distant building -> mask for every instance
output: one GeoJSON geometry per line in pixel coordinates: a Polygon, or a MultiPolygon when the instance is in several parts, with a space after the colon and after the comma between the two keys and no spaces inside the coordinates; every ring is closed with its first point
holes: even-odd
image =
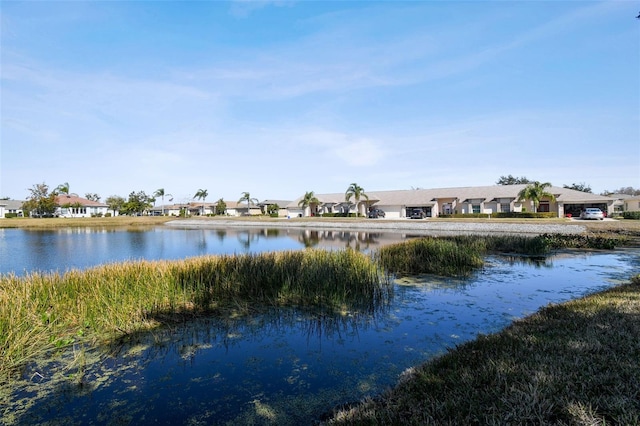
{"type": "MultiPolygon", "coordinates": [[[[528,185],[498,185],[492,186],[380,191],[365,192],[369,199],[362,197],[356,208],[353,196],[347,203],[344,193],[316,194],[319,203],[303,209],[299,204],[303,197],[298,198],[287,205],[290,216],[300,216],[321,215],[327,213],[356,213],[364,215],[374,206],[384,211],[387,218],[407,218],[416,210],[421,210],[427,218],[450,214],[466,214],[534,211],[533,203],[529,200],[518,201],[518,193],[528,185]]],[[[560,217],[567,215],[579,216],[581,211],[589,207],[599,208],[609,215],[613,213],[615,198],[608,197],[565,188],[550,186],[545,190],[554,195],[555,200],[545,199],[540,200],[537,212],[554,212],[560,217]]]]}
{"type": "Polygon", "coordinates": [[[56,203],[58,206],[54,215],[60,217],[74,218],[77,217],[99,217],[104,216],[108,213],[108,208],[107,204],[90,200],[80,197],[75,194],[60,194],[55,197],[56,203]]]}
{"type": "Polygon", "coordinates": [[[0,218],[13,217],[24,217],[24,213],[22,209],[22,205],[25,201],[17,200],[0,200],[0,218]]]}

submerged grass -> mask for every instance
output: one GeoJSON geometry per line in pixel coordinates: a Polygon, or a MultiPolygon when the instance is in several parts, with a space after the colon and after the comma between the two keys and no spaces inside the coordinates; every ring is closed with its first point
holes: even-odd
{"type": "Polygon", "coordinates": [[[261,306],[312,305],[334,310],[367,310],[387,298],[391,288],[385,275],[369,256],[352,250],[337,251],[307,250],[299,251],[229,256],[211,256],[192,258],[181,261],[145,261],[111,264],[83,271],[75,270],[62,274],[47,274],[35,273],[22,277],[11,275],[0,276],[0,375],[10,375],[15,369],[39,354],[67,346],[75,342],[120,335],[154,327],[160,322],[180,316],[223,310],[226,314],[261,306]]]}
{"type": "Polygon", "coordinates": [[[640,343],[640,275],[632,278],[631,283],[577,300],[543,308],[538,313],[519,321],[497,334],[481,336],[452,350],[448,353],[407,372],[396,387],[378,398],[368,400],[352,408],[336,413],[330,424],[365,424],[369,425],[396,424],[541,424],[571,425],[640,424],[640,343]]]}

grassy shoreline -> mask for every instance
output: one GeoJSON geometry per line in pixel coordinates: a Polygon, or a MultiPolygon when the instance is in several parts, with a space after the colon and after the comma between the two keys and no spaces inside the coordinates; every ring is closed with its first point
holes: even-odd
{"type": "MultiPolygon", "coordinates": [[[[329,423],[352,424],[640,424],[640,346],[636,343],[640,330],[640,276],[635,276],[631,283],[571,302],[547,307],[498,333],[479,337],[452,350],[447,354],[409,371],[395,388],[376,398],[335,413],[329,423]]],[[[35,274],[25,278],[40,282],[41,296],[28,295],[29,302],[17,310],[15,294],[5,290],[16,285],[15,277],[0,277],[0,321],[0,337],[8,339],[0,343],[0,374],[5,374],[34,355],[78,341],[94,340],[102,333],[125,333],[155,326],[154,320],[172,312],[192,314],[194,306],[215,308],[217,303],[210,288],[201,284],[225,275],[203,265],[200,257],[188,265],[165,261],[110,265],[62,276],[55,274],[45,277],[35,274]],[[23,327],[22,348],[11,354],[7,353],[16,337],[12,323],[23,327]],[[91,296],[92,287],[103,288],[93,309],[76,303],[91,296]],[[51,303],[52,298],[65,291],[61,279],[74,295],[66,302],[51,303]],[[133,301],[125,306],[120,297],[123,288],[134,289],[133,301]],[[155,295],[149,288],[137,289],[138,285],[146,282],[158,283],[155,295]],[[115,320],[105,320],[104,312],[114,316],[115,320]],[[2,322],[14,314],[11,324],[2,322]],[[161,280],[169,276],[168,284],[161,280]]],[[[81,226],[155,226],[176,218],[143,218],[61,219],[22,219],[19,227],[40,229],[81,226]]],[[[306,272],[308,280],[284,300],[275,293],[257,295],[269,303],[314,303],[316,294],[305,289],[322,271],[327,259],[322,259],[306,272]]],[[[589,233],[640,235],[640,221],[586,223],[589,233]]],[[[234,266],[228,270],[244,269],[246,280],[273,267],[273,263],[248,261],[243,267],[234,266]]],[[[332,259],[336,267],[328,276],[328,281],[341,282],[345,264],[349,269],[354,259],[332,259]]],[[[322,297],[328,305],[340,308],[343,299],[328,294],[322,297]]],[[[376,267],[362,260],[362,274],[371,273],[376,267]]],[[[232,293],[229,299],[240,308],[244,302],[232,293]]],[[[297,257],[286,265],[285,270],[301,263],[297,257]]],[[[525,220],[520,223],[551,223],[546,220],[525,220]]],[[[203,223],[216,219],[202,218],[203,223]]]]}
{"type": "Polygon", "coordinates": [[[566,303],[544,307],[533,315],[517,321],[502,331],[491,335],[481,335],[477,339],[458,346],[446,354],[408,371],[394,388],[379,396],[333,414],[328,424],[370,425],[399,424],[545,424],[572,425],[640,424],[640,344],[640,274],[628,283],[566,303]]]}
{"type": "Polygon", "coordinates": [[[103,265],[85,270],[72,270],[65,273],[34,273],[21,277],[10,274],[0,276],[0,378],[15,376],[19,369],[36,356],[80,342],[87,344],[153,328],[179,318],[219,312],[228,316],[243,314],[256,307],[311,306],[334,312],[367,311],[385,303],[390,294],[388,277],[369,256],[354,250],[331,251],[311,250],[238,255],[203,256],[174,261],[138,261],[103,265]]]}
{"type": "MultiPolygon", "coordinates": [[[[239,217],[217,216],[215,217],[195,217],[187,218],[190,222],[194,221],[203,225],[228,222],[241,224],[245,223],[272,224],[295,226],[314,223],[325,224],[329,223],[344,224],[365,224],[372,229],[395,223],[403,224],[410,223],[414,224],[445,223],[472,223],[553,225],[584,226],[588,231],[601,232],[637,232],[640,236],[640,220],[582,221],[563,218],[535,219],[516,219],[510,218],[500,219],[494,218],[488,219],[466,218],[431,218],[420,221],[405,219],[392,219],[384,220],[360,218],[329,218],[313,217],[293,218],[289,219],[260,216],[239,217]]],[[[155,226],[175,221],[177,222],[186,220],[181,218],[165,216],[142,216],[138,217],[122,216],[115,217],[89,218],[49,218],[45,219],[31,218],[20,218],[0,219],[0,228],[34,228],[39,229],[73,227],[114,227],[155,226]]]]}

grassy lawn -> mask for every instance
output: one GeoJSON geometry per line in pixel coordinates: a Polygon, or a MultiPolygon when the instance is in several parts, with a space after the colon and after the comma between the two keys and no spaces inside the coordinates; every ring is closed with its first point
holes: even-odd
{"type": "MultiPolygon", "coordinates": [[[[26,218],[20,218],[0,219],[0,228],[42,228],[65,227],[103,226],[149,226],[161,224],[170,221],[183,219],[178,217],[144,216],[137,217],[123,216],[115,217],[91,218],[48,218],[44,219],[26,218]]],[[[410,221],[414,223],[426,222],[437,223],[453,222],[464,223],[482,223],[486,222],[495,223],[551,224],[581,225],[592,231],[627,231],[640,233],[640,220],[629,220],[593,221],[573,220],[564,218],[546,219],[517,219],[511,218],[499,219],[495,218],[487,219],[467,218],[430,218],[422,221],[410,221]]],[[[249,216],[233,217],[227,216],[205,217],[194,216],[187,219],[205,222],[212,221],[265,222],[288,222],[293,224],[297,223],[318,222],[354,223],[363,222],[373,225],[379,221],[383,223],[395,222],[406,223],[410,219],[389,219],[385,220],[361,218],[347,218],[297,217],[289,219],[283,218],[273,218],[266,216],[249,216]]]]}
{"type": "Polygon", "coordinates": [[[147,216],[134,217],[132,216],[118,216],[116,217],[90,218],[20,218],[0,219],[0,228],[28,228],[41,229],[52,228],[75,227],[105,227],[112,226],[119,227],[142,226],[150,226],[162,224],[168,221],[177,219],[173,217],[147,216]]]}
{"type": "Polygon", "coordinates": [[[328,423],[335,424],[427,424],[448,425],[477,424],[640,425],[640,277],[636,275],[630,283],[574,301],[546,307],[533,315],[518,321],[499,333],[479,336],[476,340],[460,345],[444,355],[406,372],[397,386],[381,396],[337,413],[328,423]]]}

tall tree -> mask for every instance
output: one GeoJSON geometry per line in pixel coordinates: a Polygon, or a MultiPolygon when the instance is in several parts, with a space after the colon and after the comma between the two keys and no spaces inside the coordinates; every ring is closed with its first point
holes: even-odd
{"type": "Polygon", "coordinates": [[[302,207],[305,213],[306,213],[306,211],[307,207],[311,207],[314,205],[318,205],[320,202],[315,195],[313,191],[308,191],[310,192],[306,192],[302,199],[299,201],[298,206],[302,207]]]}
{"type": "Polygon", "coordinates": [[[205,189],[200,189],[194,194],[194,199],[200,199],[203,201],[202,208],[202,214],[204,217],[205,213],[205,202],[206,198],[208,195],[208,191],[205,189]]]}
{"type": "Polygon", "coordinates": [[[121,211],[127,214],[132,214],[141,215],[150,208],[153,206],[154,198],[148,195],[143,191],[137,192],[130,192],[128,200],[124,204],[121,211]]]}
{"type": "Polygon", "coordinates": [[[113,196],[109,196],[106,200],[106,203],[109,209],[113,211],[113,216],[117,215],[116,214],[116,211],[120,211],[123,207],[126,201],[123,197],[115,195],[111,195],[113,196]]]}
{"type": "Polygon", "coordinates": [[[226,211],[227,206],[225,200],[224,202],[223,198],[220,198],[216,203],[215,210],[215,214],[218,215],[224,215],[226,211]]]}
{"type": "Polygon", "coordinates": [[[250,215],[250,205],[252,204],[256,204],[259,202],[257,198],[252,198],[249,192],[243,192],[241,197],[238,201],[238,203],[240,203],[244,201],[247,203],[247,214],[250,215]]]}
{"type": "Polygon", "coordinates": [[[541,183],[537,181],[529,184],[523,189],[518,193],[518,202],[526,200],[531,200],[534,205],[534,212],[537,212],[538,207],[541,199],[546,198],[552,201],[555,201],[555,196],[547,191],[546,192],[546,188],[551,187],[551,183],[541,183]]]}
{"type": "Polygon", "coordinates": [[[588,193],[592,193],[592,190],[590,186],[584,183],[574,183],[571,185],[563,185],[564,188],[575,190],[588,193]]]}
{"type": "Polygon", "coordinates": [[[42,217],[53,216],[58,206],[56,202],[56,192],[49,193],[49,187],[45,183],[32,185],[34,186],[29,189],[30,195],[23,205],[23,211],[28,212],[30,216],[42,217]]]}
{"type": "Polygon", "coordinates": [[[634,189],[633,187],[629,186],[627,187],[622,187],[616,190],[612,191],[605,190],[601,195],[610,196],[608,195],[617,194],[624,194],[633,196],[638,195],[640,195],[640,189],[634,189]]]}
{"type": "Polygon", "coordinates": [[[359,206],[361,197],[364,197],[368,201],[369,199],[367,194],[365,193],[364,188],[360,187],[357,183],[352,183],[350,185],[345,193],[345,201],[350,202],[351,197],[353,197],[355,201],[356,210],[356,214],[359,214],[359,206]]]}
{"type": "Polygon", "coordinates": [[[508,185],[527,184],[534,183],[522,175],[522,177],[515,177],[510,174],[511,175],[505,176],[500,176],[499,180],[495,183],[498,185],[508,185]]]}
{"type": "Polygon", "coordinates": [[[164,188],[160,188],[154,192],[154,197],[161,197],[162,201],[162,206],[161,208],[162,212],[162,216],[164,216],[164,199],[165,195],[168,196],[172,197],[172,195],[170,194],[166,194],[164,188]]]}
{"type": "Polygon", "coordinates": [[[53,190],[53,192],[55,195],[60,194],[69,194],[70,188],[70,186],[68,182],[64,182],[66,183],[60,184],[53,190]]]}

